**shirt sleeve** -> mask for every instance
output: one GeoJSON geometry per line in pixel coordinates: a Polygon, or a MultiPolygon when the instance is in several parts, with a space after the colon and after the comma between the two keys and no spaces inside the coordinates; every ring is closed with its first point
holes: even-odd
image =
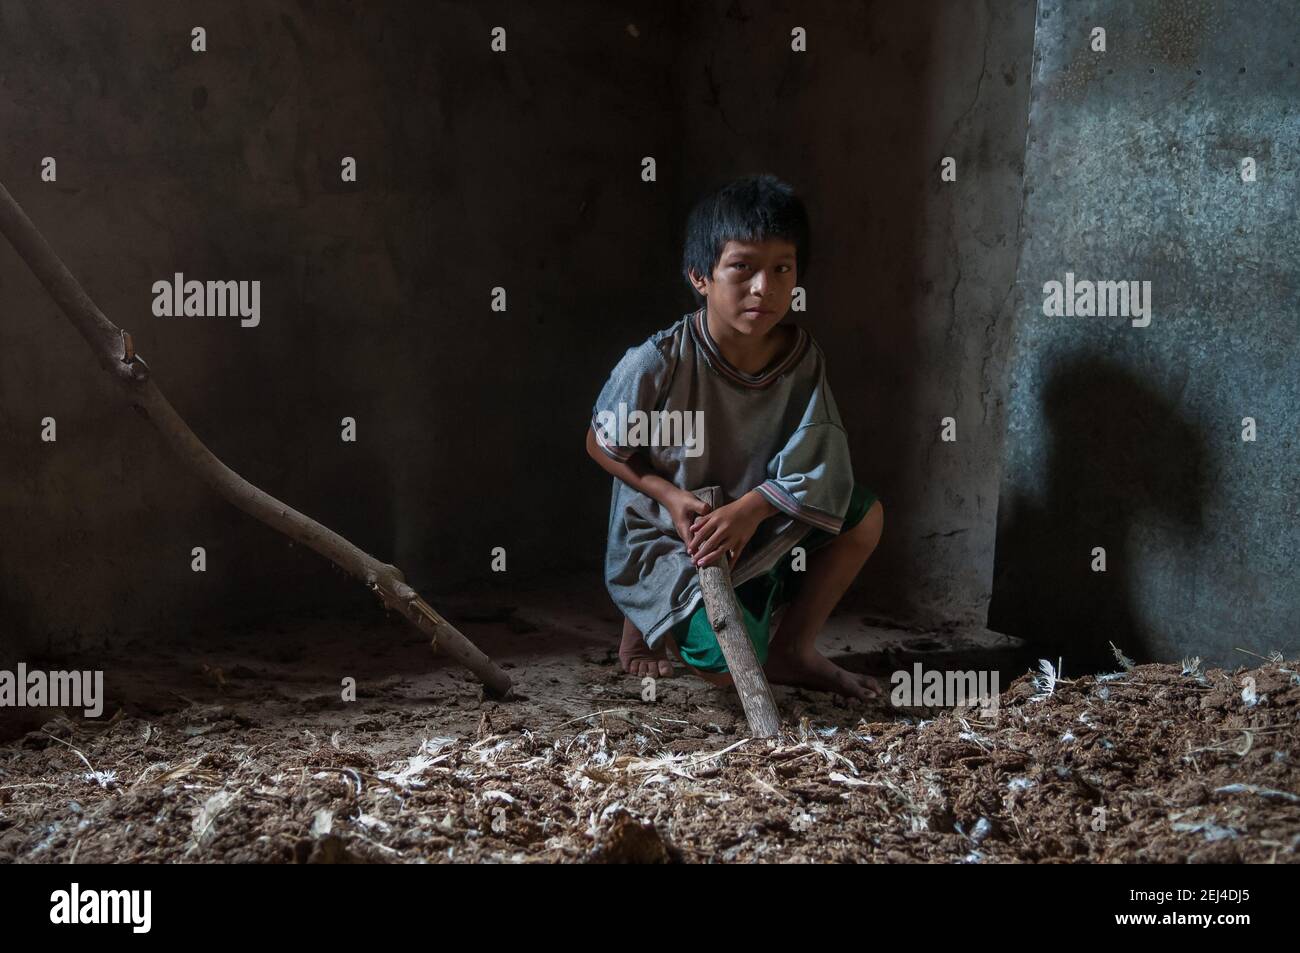
{"type": "Polygon", "coordinates": [[[629,439],[628,417],[634,411],[639,410],[648,415],[653,412],[668,382],[669,363],[652,339],[628,350],[614,368],[594,404],[591,423],[598,444],[606,455],[620,462],[627,462],[642,444],[629,439]]]}
{"type": "Polygon", "coordinates": [[[767,480],[756,488],[774,507],[793,518],[835,535],[841,531],[852,495],[854,482],[847,436],[823,373],[819,373],[802,420],[785,444],[767,465],[767,480]]]}

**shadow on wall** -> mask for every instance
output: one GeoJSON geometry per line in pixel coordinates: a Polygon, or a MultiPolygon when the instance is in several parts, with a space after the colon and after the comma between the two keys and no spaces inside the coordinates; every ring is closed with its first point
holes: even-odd
{"type": "Polygon", "coordinates": [[[1120,367],[1104,359],[1089,357],[1067,362],[1051,373],[1044,394],[1043,416],[1048,437],[1042,494],[1031,499],[1019,494],[1004,500],[1000,511],[989,628],[1023,638],[1054,663],[1063,656],[1067,672],[1112,671],[1119,668],[1110,641],[1136,662],[1153,661],[1149,652],[1151,628],[1158,620],[1142,620],[1137,596],[1144,584],[1144,567],[1135,531],[1138,525],[1163,527],[1162,549],[1179,537],[1188,547],[1204,528],[1204,501],[1213,488],[1205,486],[1205,438],[1181,416],[1170,401],[1120,367]],[[1105,572],[1094,571],[1096,547],[1105,549],[1105,572]]]}

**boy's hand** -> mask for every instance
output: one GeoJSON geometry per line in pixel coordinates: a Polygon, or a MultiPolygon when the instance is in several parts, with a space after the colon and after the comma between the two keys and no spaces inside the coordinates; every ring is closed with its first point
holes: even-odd
{"type": "Polygon", "coordinates": [[[730,553],[730,567],[734,567],[738,562],[745,547],[753,536],[766,513],[758,506],[752,505],[746,496],[696,519],[691,527],[691,536],[687,543],[687,549],[696,568],[715,564],[730,553]]]}
{"type": "Polygon", "coordinates": [[[673,494],[665,505],[670,515],[679,536],[685,544],[689,545],[690,541],[692,521],[699,515],[709,514],[711,506],[691,492],[677,488],[677,492],[673,494]]]}

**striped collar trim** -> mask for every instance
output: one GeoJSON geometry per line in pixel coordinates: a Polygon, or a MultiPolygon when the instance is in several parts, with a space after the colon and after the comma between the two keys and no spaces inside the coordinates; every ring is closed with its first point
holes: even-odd
{"type": "Polygon", "coordinates": [[[801,360],[808,348],[809,336],[805,329],[796,325],[797,336],[794,345],[785,357],[779,359],[766,370],[756,375],[746,373],[735,367],[723,357],[708,331],[705,308],[701,308],[691,316],[690,324],[693,336],[704,352],[709,364],[725,377],[740,385],[751,388],[765,387],[794,367],[801,360]]]}

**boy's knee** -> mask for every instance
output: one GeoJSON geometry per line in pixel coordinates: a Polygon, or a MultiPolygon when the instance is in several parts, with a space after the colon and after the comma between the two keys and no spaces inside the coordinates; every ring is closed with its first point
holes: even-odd
{"type": "Polygon", "coordinates": [[[861,520],[846,535],[852,540],[854,544],[869,550],[874,548],[880,539],[883,528],[883,504],[876,499],[861,520]]]}

